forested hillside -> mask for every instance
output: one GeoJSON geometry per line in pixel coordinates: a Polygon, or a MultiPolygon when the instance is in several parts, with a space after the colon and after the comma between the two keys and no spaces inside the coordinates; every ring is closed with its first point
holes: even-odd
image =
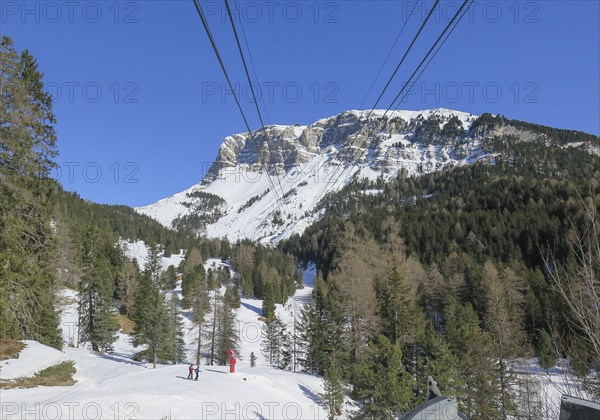
{"type": "MultiPolygon", "coordinates": [[[[537,355],[544,369],[553,366],[557,357],[570,357],[588,390],[600,396],[599,381],[587,376],[599,363],[597,316],[581,308],[597,305],[600,258],[598,234],[600,203],[600,158],[585,151],[562,147],[563,131],[554,129],[550,145],[544,129],[535,140],[524,142],[511,135],[490,137],[484,146],[496,157],[490,161],[410,178],[401,173],[393,182],[357,181],[325,201],[326,215],[302,234],[279,245],[282,249],[297,255],[302,262],[314,261],[322,274],[310,307],[306,312],[307,369],[323,374],[336,369],[343,380],[351,383],[354,397],[365,402],[364,412],[383,417],[423,400],[424,383],[430,374],[438,380],[444,393],[457,396],[462,410],[470,418],[501,418],[541,414],[541,402],[531,396],[532,383],[523,383],[508,366],[521,357],[537,355]],[[573,292],[590,294],[576,299],[573,292]]],[[[494,131],[507,121],[483,116],[473,124],[494,131]]],[[[583,139],[597,143],[597,136],[578,134],[583,139]]]]}

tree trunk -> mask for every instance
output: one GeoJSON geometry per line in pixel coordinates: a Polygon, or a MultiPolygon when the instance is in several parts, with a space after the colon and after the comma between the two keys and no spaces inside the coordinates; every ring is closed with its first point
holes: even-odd
{"type": "Polygon", "coordinates": [[[200,363],[201,351],[201,341],[202,329],[202,325],[200,322],[198,325],[198,339],[197,344],[196,361],[196,365],[199,365],[200,363]]]}

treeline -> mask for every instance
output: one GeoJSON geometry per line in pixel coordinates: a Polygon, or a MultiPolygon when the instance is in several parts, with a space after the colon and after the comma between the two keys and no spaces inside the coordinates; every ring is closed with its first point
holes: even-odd
{"type": "Polygon", "coordinates": [[[529,131],[543,135],[556,144],[561,145],[576,142],[589,142],[598,145],[600,141],[599,137],[591,134],[575,130],[559,129],[517,120],[512,120],[502,116],[495,116],[488,113],[484,113],[477,119],[471,127],[471,131],[484,130],[505,125],[511,126],[520,130],[529,131]]]}
{"type": "MultiPolygon", "coordinates": [[[[484,147],[491,153],[500,153],[495,165],[477,164],[416,177],[401,174],[391,182],[360,180],[327,199],[325,216],[302,234],[280,244],[280,250],[296,255],[303,262],[315,261],[320,273],[312,300],[303,315],[304,365],[309,371],[325,375],[331,389],[350,383],[353,397],[364,403],[363,414],[380,418],[395,415],[423,401],[427,375],[435,377],[445,395],[455,395],[463,412],[470,418],[538,417],[545,409],[538,382],[514,375],[512,365],[521,357],[537,356],[543,369],[553,366],[557,357],[567,357],[591,394],[600,397],[600,384],[587,376],[600,362],[599,354],[582,323],[573,322],[574,308],[557,293],[553,274],[559,271],[573,283],[600,263],[585,253],[594,250],[593,226],[600,224],[600,158],[584,152],[536,142],[518,142],[509,137],[486,140],[484,147]],[[379,191],[375,194],[363,194],[364,189],[379,191]],[[577,244],[573,238],[587,238],[577,244]],[[585,261],[593,261],[584,270],[585,261]]],[[[599,290],[592,285],[591,296],[599,290]]]]}

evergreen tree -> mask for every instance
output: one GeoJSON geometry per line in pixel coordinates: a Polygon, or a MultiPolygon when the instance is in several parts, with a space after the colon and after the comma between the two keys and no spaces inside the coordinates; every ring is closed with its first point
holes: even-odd
{"type": "Polygon", "coordinates": [[[543,369],[547,370],[553,367],[556,363],[556,353],[553,344],[552,337],[545,330],[541,330],[539,334],[539,342],[537,351],[539,364],[543,369]]]}
{"type": "Polygon", "coordinates": [[[250,357],[250,367],[252,367],[252,368],[256,366],[256,359],[257,359],[254,353],[255,352],[251,352],[250,357]]]}
{"type": "Polygon", "coordinates": [[[413,317],[411,313],[411,305],[408,299],[408,291],[397,268],[394,268],[387,279],[378,279],[375,284],[375,288],[378,305],[378,314],[381,321],[381,332],[389,339],[392,344],[401,344],[406,338],[406,328],[413,317]]]}
{"type": "Polygon", "coordinates": [[[79,323],[79,342],[90,342],[94,351],[106,352],[112,350],[112,344],[117,340],[117,332],[119,327],[115,319],[113,295],[113,280],[114,276],[111,269],[111,263],[108,255],[111,251],[112,245],[102,241],[97,226],[92,226],[87,231],[82,239],[81,254],[82,275],[79,285],[79,303],[78,307],[79,323]]]}
{"type": "Polygon", "coordinates": [[[400,411],[406,411],[414,405],[414,400],[412,394],[413,385],[412,380],[403,367],[401,350],[399,345],[392,344],[387,337],[381,335],[372,342],[361,356],[359,362],[354,368],[353,377],[354,397],[364,402],[362,414],[375,418],[392,418],[400,411]]]}
{"type": "Polygon", "coordinates": [[[175,289],[176,285],[176,270],[173,265],[169,265],[166,271],[161,274],[161,290],[170,290],[175,289]]]}
{"type": "Polygon", "coordinates": [[[132,318],[135,323],[135,327],[131,335],[134,346],[145,345],[149,346],[144,352],[147,360],[152,362],[155,368],[161,354],[170,349],[169,336],[169,319],[164,296],[160,288],[161,258],[161,251],[158,245],[151,245],[144,269],[136,295],[132,318]]]}
{"type": "Polygon", "coordinates": [[[484,265],[483,287],[486,298],[486,304],[485,325],[496,345],[498,362],[496,373],[500,383],[500,404],[501,418],[506,419],[516,408],[514,402],[515,397],[513,384],[514,378],[509,368],[506,364],[508,360],[519,355],[523,344],[523,318],[522,311],[520,306],[523,300],[521,293],[520,280],[512,270],[506,269],[501,273],[489,262],[484,265]]]}
{"type": "Polygon", "coordinates": [[[174,365],[181,361],[185,360],[185,344],[183,328],[183,321],[181,317],[181,312],[179,304],[179,299],[176,294],[172,294],[169,300],[168,305],[169,326],[168,331],[168,345],[165,346],[165,350],[168,350],[165,359],[170,359],[174,365]]]}
{"type": "Polygon", "coordinates": [[[192,320],[197,327],[198,331],[196,354],[196,364],[199,365],[201,356],[203,332],[203,326],[206,316],[211,308],[210,299],[207,288],[206,281],[203,280],[194,288],[193,293],[189,296],[190,306],[192,309],[192,320]]]}
{"type": "Polygon", "coordinates": [[[496,372],[497,366],[497,349],[490,335],[481,329],[479,318],[469,303],[463,306],[451,298],[446,313],[446,325],[448,340],[454,355],[459,359],[460,375],[464,385],[460,392],[458,401],[462,412],[470,418],[501,418],[502,399],[500,382],[496,372]]]}
{"type": "Polygon", "coordinates": [[[238,344],[239,338],[236,329],[236,318],[233,309],[225,299],[221,299],[221,302],[219,310],[217,314],[218,336],[218,340],[216,346],[216,350],[217,360],[219,365],[227,365],[229,359],[228,350],[232,349],[238,352],[238,344]]]}
{"type": "Polygon", "coordinates": [[[225,292],[224,296],[228,303],[232,308],[237,309],[241,306],[241,300],[238,289],[235,285],[229,285],[231,286],[227,286],[225,292]]]}
{"type": "Polygon", "coordinates": [[[328,369],[327,367],[323,382],[324,393],[320,395],[324,400],[328,415],[328,420],[335,420],[336,417],[342,414],[342,409],[344,398],[342,390],[341,375],[337,364],[334,359],[328,369]]]}
{"type": "Polygon", "coordinates": [[[264,288],[262,308],[262,315],[269,323],[275,316],[275,299],[273,287],[271,283],[267,283],[264,288]]]}
{"type": "Polygon", "coordinates": [[[12,40],[7,36],[0,36],[0,140],[0,239],[0,323],[2,327],[0,334],[17,339],[32,339],[59,348],[61,344],[57,315],[53,307],[54,299],[54,261],[55,245],[52,228],[50,224],[55,200],[56,184],[49,177],[56,151],[55,117],[52,112],[52,98],[43,88],[42,74],[38,69],[37,61],[26,50],[20,55],[15,51],[12,40]]]}
{"type": "Polygon", "coordinates": [[[270,321],[263,324],[262,331],[261,350],[268,363],[274,366],[279,366],[283,357],[281,353],[285,332],[285,326],[279,318],[275,317],[270,321]]]}

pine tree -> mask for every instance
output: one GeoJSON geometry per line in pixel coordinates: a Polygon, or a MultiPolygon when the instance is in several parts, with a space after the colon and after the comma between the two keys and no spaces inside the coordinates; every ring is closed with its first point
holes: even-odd
{"type": "Polygon", "coordinates": [[[90,342],[93,350],[102,352],[110,351],[117,338],[118,325],[114,317],[113,286],[113,275],[108,254],[111,250],[112,245],[101,240],[99,229],[95,226],[91,226],[86,232],[82,239],[81,254],[82,275],[79,285],[79,303],[78,307],[79,321],[79,342],[90,342]]]}
{"type": "Polygon", "coordinates": [[[230,305],[225,299],[221,299],[221,302],[219,310],[217,314],[217,326],[218,324],[217,334],[218,340],[216,346],[216,356],[219,365],[226,365],[229,359],[228,350],[232,349],[238,352],[238,344],[239,338],[236,329],[236,318],[230,305]]]}
{"type": "Polygon", "coordinates": [[[497,365],[497,349],[494,342],[489,334],[480,328],[480,320],[470,304],[463,306],[451,298],[445,313],[446,319],[446,328],[448,340],[453,353],[459,360],[459,364],[463,386],[459,393],[459,405],[464,414],[470,418],[501,418],[501,390],[499,378],[496,373],[497,365]]]}
{"type": "Polygon", "coordinates": [[[211,308],[210,298],[208,292],[206,282],[204,279],[198,285],[189,297],[190,304],[193,316],[192,320],[198,328],[198,333],[196,353],[196,364],[199,365],[201,356],[203,332],[203,326],[206,316],[211,308]]]}
{"type": "Polygon", "coordinates": [[[553,344],[552,337],[545,330],[541,330],[539,334],[539,342],[537,352],[538,356],[539,364],[543,369],[547,370],[551,368],[555,365],[556,361],[556,353],[553,344]]]}
{"type": "Polygon", "coordinates": [[[169,265],[166,271],[161,274],[161,290],[170,290],[175,289],[176,285],[176,270],[173,265],[169,265]]]}
{"type": "Polygon", "coordinates": [[[251,352],[250,357],[250,367],[252,367],[252,368],[256,366],[256,361],[257,359],[254,353],[255,352],[251,352]]]}
{"type": "Polygon", "coordinates": [[[0,42],[0,194],[0,306],[1,334],[17,339],[33,339],[58,348],[62,345],[58,327],[58,317],[53,307],[54,299],[54,235],[50,224],[55,201],[56,183],[49,178],[50,172],[55,165],[52,160],[56,155],[56,134],[53,127],[56,121],[52,111],[52,98],[43,88],[43,75],[39,72],[37,62],[26,49],[20,56],[15,50],[11,38],[1,35],[0,42]]]}
{"type": "Polygon", "coordinates": [[[267,283],[264,288],[262,308],[262,315],[268,322],[275,317],[275,299],[273,287],[271,283],[267,283]]]}
{"type": "Polygon", "coordinates": [[[168,333],[168,346],[164,346],[166,351],[168,349],[165,359],[170,359],[174,365],[181,361],[185,360],[185,344],[183,328],[183,322],[181,318],[181,312],[179,304],[179,299],[176,294],[172,294],[168,303],[169,326],[168,333]]]}
{"type": "Polygon", "coordinates": [[[387,337],[381,335],[372,342],[361,356],[358,364],[354,366],[353,373],[354,397],[364,402],[362,413],[375,418],[392,418],[398,411],[411,409],[414,403],[412,393],[413,383],[403,366],[400,346],[392,344],[387,337]]]}
{"type": "Polygon", "coordinates": [[[169,320],[164,295],[160,289],[161,257],[161,249],[156,245],[151,245],[149,253],[136,295],[132,318],[135,323],[135,327],[131,335],[134,346],[147,345],[148,349],[144,351],[147,360],[152,362],[155,369],[160,354],[164,354],[165,350],[170,348],[168,340],[169,334],[169,320]]]}
{"type": "Polygon", "coordinates": [[[336,417],[342,414],[342,408],[344,400],[344,396],[342,391],[342,387],[340,371],[338,365],[335,361],[335,356],[329,368],[327,368],[325,374],[323,382],[324,393],[320,395],[323,398],[328,415],[328,420],[335,420],[336,417]]]}
{"type": "Polygon", "coordinates": [[[375,288],[378,305],[378,314],[381,321],[381,332],[390,340],[392,344],[399,344],[406,340],[406,329],[413,317],[411,311],[411,305],[408,299],[408,289],[405,285],[400,274],[396,268],[394,268],[388,278],[378,279],[375,284],[375,288]]]}
{"type": "Polygon", "coordinates": [[[234,285],[229,285],[231,286],[227,286],[225,292],[224,296],[228,303],[232,308],[237,309],[241,306],[241,297],[240,299],[238,288],[234,285]]]}
{"type": "Polygon", "coordinates": [[[496,345],[498,362],[496,372],[500,385],[500,401],[501,418],[506,419],[516,408],[514,402],[514,389],[512,385],[514,378],[507,364],[507,360],[518,356],[523,346],[523,312],[520,306],[523,300],[521,293],[520,280],[512,270],[505,268],[501,274],[491,263],[487,262],[484,266],[483,287],[486,303],[485,325],[496,345]]]}
{"type": "Polygon", "coordinates": [[[282,359],[281,351],[284,338],[285,326],[279,318],[275,317],[270,322],[265,322],[262,328],[261,350],[268,363],[274,366],[279,366],[282,359]]]}

